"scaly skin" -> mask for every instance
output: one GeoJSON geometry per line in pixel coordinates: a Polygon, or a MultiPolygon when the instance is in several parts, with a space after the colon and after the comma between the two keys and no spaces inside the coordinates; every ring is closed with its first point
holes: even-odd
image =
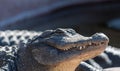
{"type": "Polygon", "coordinates": [[[54,30],[49,30],[44,32],[38,37],[34,39],[25,46],[20,46],[20,48],[17,54],[18,54],[17,68],[18,71],[52,71],[75,71],[76,67],[80,64],[81,61],[84,61],[94,57],[98,55],[102,52],[103,52],[106,47],[108,44],[109,40],[107,36],[106,36],[102,33],[97,33],[90,37],[85,37],[81,35],[80,35],[73,30],[71,29],[59,29],[61,28],[54,30]]]}

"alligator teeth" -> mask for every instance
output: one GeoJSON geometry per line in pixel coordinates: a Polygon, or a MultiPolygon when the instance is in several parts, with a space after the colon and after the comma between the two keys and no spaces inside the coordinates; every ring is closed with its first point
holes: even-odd
{"type": "Polygon", "coordinates": [[[84,49],[88,47],[91,47],[91,45],[98,46],[105,43],[105,42],[98,43],[92,42],[93,43],[89,42],[88,44],[83,46],[79,45],[74,45],[71,47],[66,48],[63,50],[69,50],[73,48],[76,48],[80,50],[84,49]]]}

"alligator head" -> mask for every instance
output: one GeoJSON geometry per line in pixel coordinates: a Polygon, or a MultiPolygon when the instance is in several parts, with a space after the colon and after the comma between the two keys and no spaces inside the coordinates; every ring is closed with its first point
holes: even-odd
{"type": "Polygon", "coordinates": [[[40,36],[36,38],[29,44],[27,46],[28,49],[30,54],[32,54],[29,56],[33,58],[30,60],[35,60],[29,62],[34,62],[32,67],[30,68],[33,68],[27,71],[75,71],[76,67],[80,64],[81,61],[84,61],[94,57],[98,55],[102,52],[103,52],[106,47],[108,44],[109,40],[107,36],[102,33],[97,33],[93,35],[90,37],[85,37],[77,33],[72,29],[59,29],[61,28],[54,30],[50,30],[43,32],[40,36]],[[37,62],[38,64],[36,64],[37,62]],[[35,66],[37,65],[37,67],[35,66]],[[32,70],[33,69],[35,70],[32,70]]]}

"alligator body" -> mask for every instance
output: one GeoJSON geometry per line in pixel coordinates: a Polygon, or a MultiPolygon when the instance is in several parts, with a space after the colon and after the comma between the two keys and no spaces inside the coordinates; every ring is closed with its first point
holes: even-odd
{"type": "MultiPolygon", "coordinates": [[[[61,28],[54,30],[48,30],[42,33],[40,32],[36,33],[35,31],[33,35],[38,37],[36,37],[24,45],[22,45],[21,41],[19,45],[14,45],[14,47],[10,44],[7,46],[11,46],[13,47],[10,47],[4,46],[0,48],[0,62],[1,70],[6,71],[27,71],[75,71],[75,70],[80,63],[80,62],[85,61],[98,55],[102,52],[103,52],[106,47],[107,47],[109,40],[105,35],[101,33],[97,33],[90,37],[85,37],[75,32],[74,30],[70,29],[59,29],[61,28]],[[39,36],[37,35],[40,34],[39,36]]],[[[32,36],[31,33],[31,32],[29,32],[30,34],[28,35],[32,36]]]]}
{"type": "Polygon", "coordinates": [[[15,59],[17,56],[16,56],[18,48],[17,44],[18,45],[20,43],[28,43],[26,42],[37,36],[41,34],[41,32],[29,31],[25,31],[27,30],[21,31],[16,30],[12,31],[8,30],[6,31],[0,31],[0,71],[17,71],[15,59]]]}

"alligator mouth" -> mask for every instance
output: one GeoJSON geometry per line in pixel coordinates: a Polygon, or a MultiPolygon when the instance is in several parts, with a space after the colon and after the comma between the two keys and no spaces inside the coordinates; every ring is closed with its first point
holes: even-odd
{"type": "Polygon", "coordinates": [[[73,46],[69,47],[65,46],[67,48],[61,49],[57,48],[57,49],[65,51],[72,50],[83,50],[89,48],[93,48],[97,47],[95,48],[102,46],[104,46],[101,48],[106,48],[104,47],[108,45],[108,41],[102,41],[100,42],[89,42],[89,43],[85,45],[82,44],[80,45],[81,44],[77,45],[77,44],[73,46]]]}

